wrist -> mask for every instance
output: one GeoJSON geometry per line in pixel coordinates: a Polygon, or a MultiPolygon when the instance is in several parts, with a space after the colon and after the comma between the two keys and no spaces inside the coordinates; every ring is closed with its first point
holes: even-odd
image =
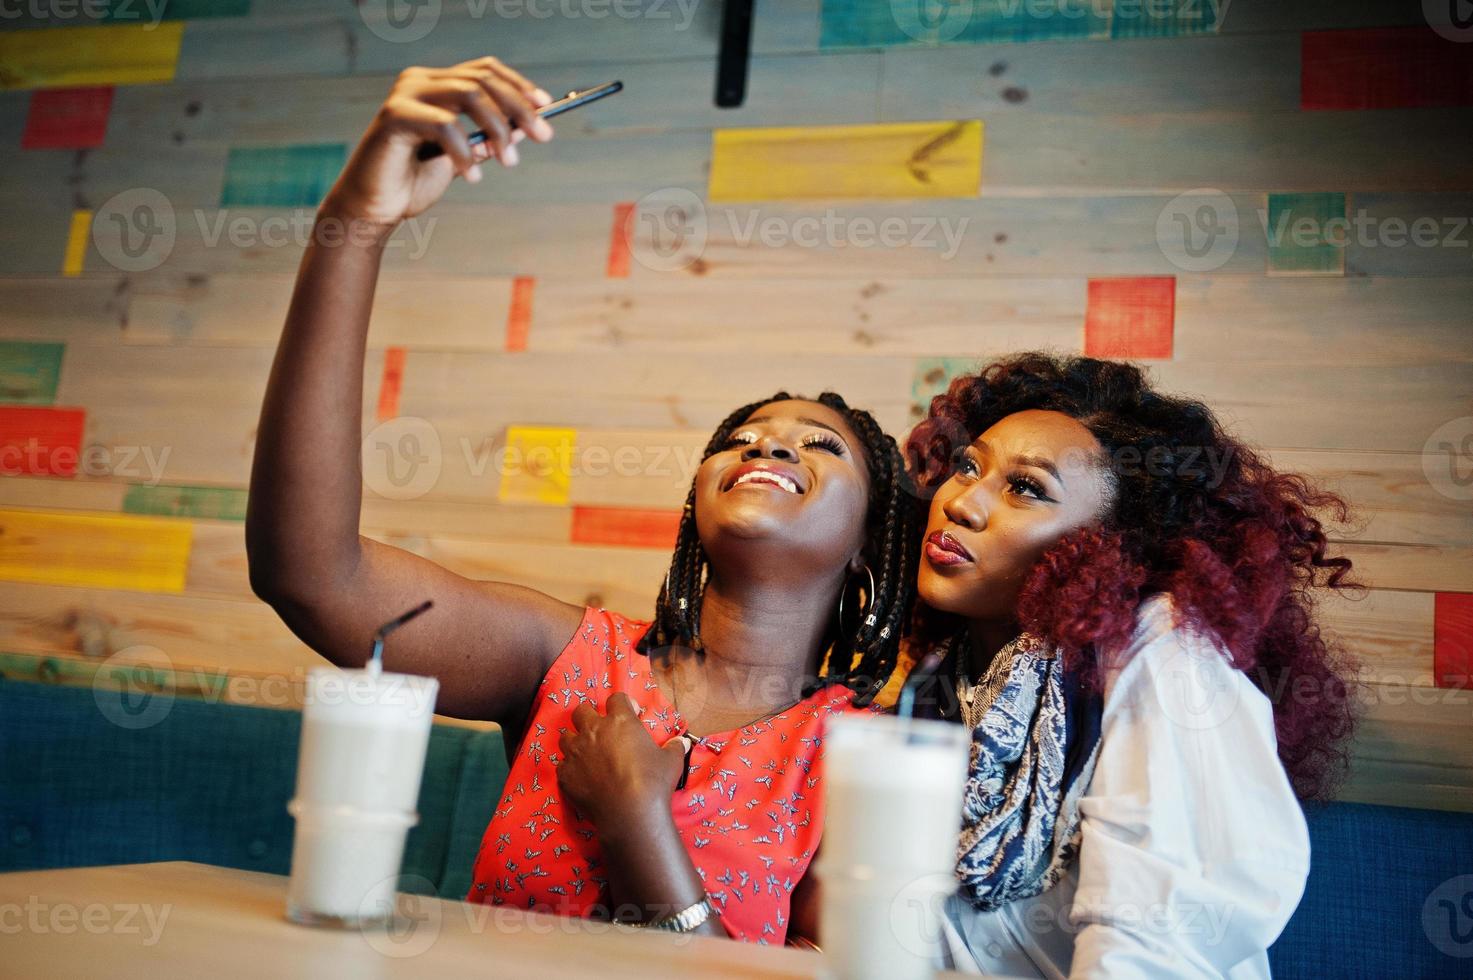
{"type": "Polygon", "coordinates": [[[386,220],[370,215],[364,210],[329,193],[317,210],[314,227],[314,239],[324,245],[352,245],[360,247],[382,247],[397,229],[401,220],[386,220]]]}

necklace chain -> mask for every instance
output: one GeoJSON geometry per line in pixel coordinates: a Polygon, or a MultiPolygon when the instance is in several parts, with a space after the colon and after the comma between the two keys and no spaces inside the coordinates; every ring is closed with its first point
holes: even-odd
{"type": "MultiPolygon", "coordinates": [[[[677,714],[680,714],[685,723],[685,728],[680,737],[688,739],[689,743],[704,744],[706,739],[710,737],[697,735],[690,731],[689,722],[681,712],[679,704],[679,690],[673,670],[670,674],[671,695],[671,702],[677,714]]],[[[803,701],[801,696],[757,718],[736,727],[743,728],[766,721],[783,712],[791,709],[803,701]]]]}

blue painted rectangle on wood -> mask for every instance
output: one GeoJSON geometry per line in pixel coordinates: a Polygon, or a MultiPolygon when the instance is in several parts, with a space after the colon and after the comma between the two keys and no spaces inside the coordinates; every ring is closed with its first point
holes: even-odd
{"type": "Polygon", "coordinates": [[[114,22],[156,22],[160,20],[183,20],[213,18],[246,17],[250,12],[251,0],[103,0],[105,7],[104,19],[114,22]]]}
{"type": "Polygon", "coordinates": [[[1218,33],[1227,5],[1227,0],[1114,0],[1111,11],[1110,34],[1111,38],[1167,37],[1186,36],[1218,33]]]}
{"type": "Polygon", "coordinates": [[[1074,0],[961,0],[939,3],[934,0],[822,0],[820,48],[838,48],[980,43],[1107,37],[1110,32],[1109,4],[1074,0]]]}

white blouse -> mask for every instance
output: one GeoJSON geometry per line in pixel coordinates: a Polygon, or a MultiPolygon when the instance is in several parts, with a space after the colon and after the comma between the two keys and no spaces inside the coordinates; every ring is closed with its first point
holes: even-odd
{"type": "Polygon", "coordinates": [[[957,894],[946,900],[939,965],[952,969],[1020,977],[1099,978],[1227,977],[1237,980],[1270,977],[1266,950],[1284,928],[1301,898],[1309,870],[1310,850],[1306,821],[1277,755],[1271,703],[1212,641],[1174,626],[1170,597],[1158,596],[1143,603],[1125,664],[1107,677],[1099,754],[1091,782],[1080,802],[1082,837],[1078,861],[1046,892],[990,912],[979,912],[957,894]]]}

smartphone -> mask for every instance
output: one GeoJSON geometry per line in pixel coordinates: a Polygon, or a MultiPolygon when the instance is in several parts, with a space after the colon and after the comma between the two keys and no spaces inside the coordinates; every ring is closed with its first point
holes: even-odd
{"type": "MultiPolygon", "coordinates": [[[[537,109],[537,114],[543,118],[549,118],[591,102],[622,91],[622,81],[615,80],[581,91],[570,91],[565,96],[537,109]]],[[[416,155],[419,160],[429,160],[441,155],[445,152],[438,143],[428,142],[421,145],[416,155]]],[[[468,136],[469,145],[474,146],[486,141],[488,134],[483,130],[477,130],[468,136]]],[[[517,128],[516,120],[509,120],[511,128],[517,128]]]]}

